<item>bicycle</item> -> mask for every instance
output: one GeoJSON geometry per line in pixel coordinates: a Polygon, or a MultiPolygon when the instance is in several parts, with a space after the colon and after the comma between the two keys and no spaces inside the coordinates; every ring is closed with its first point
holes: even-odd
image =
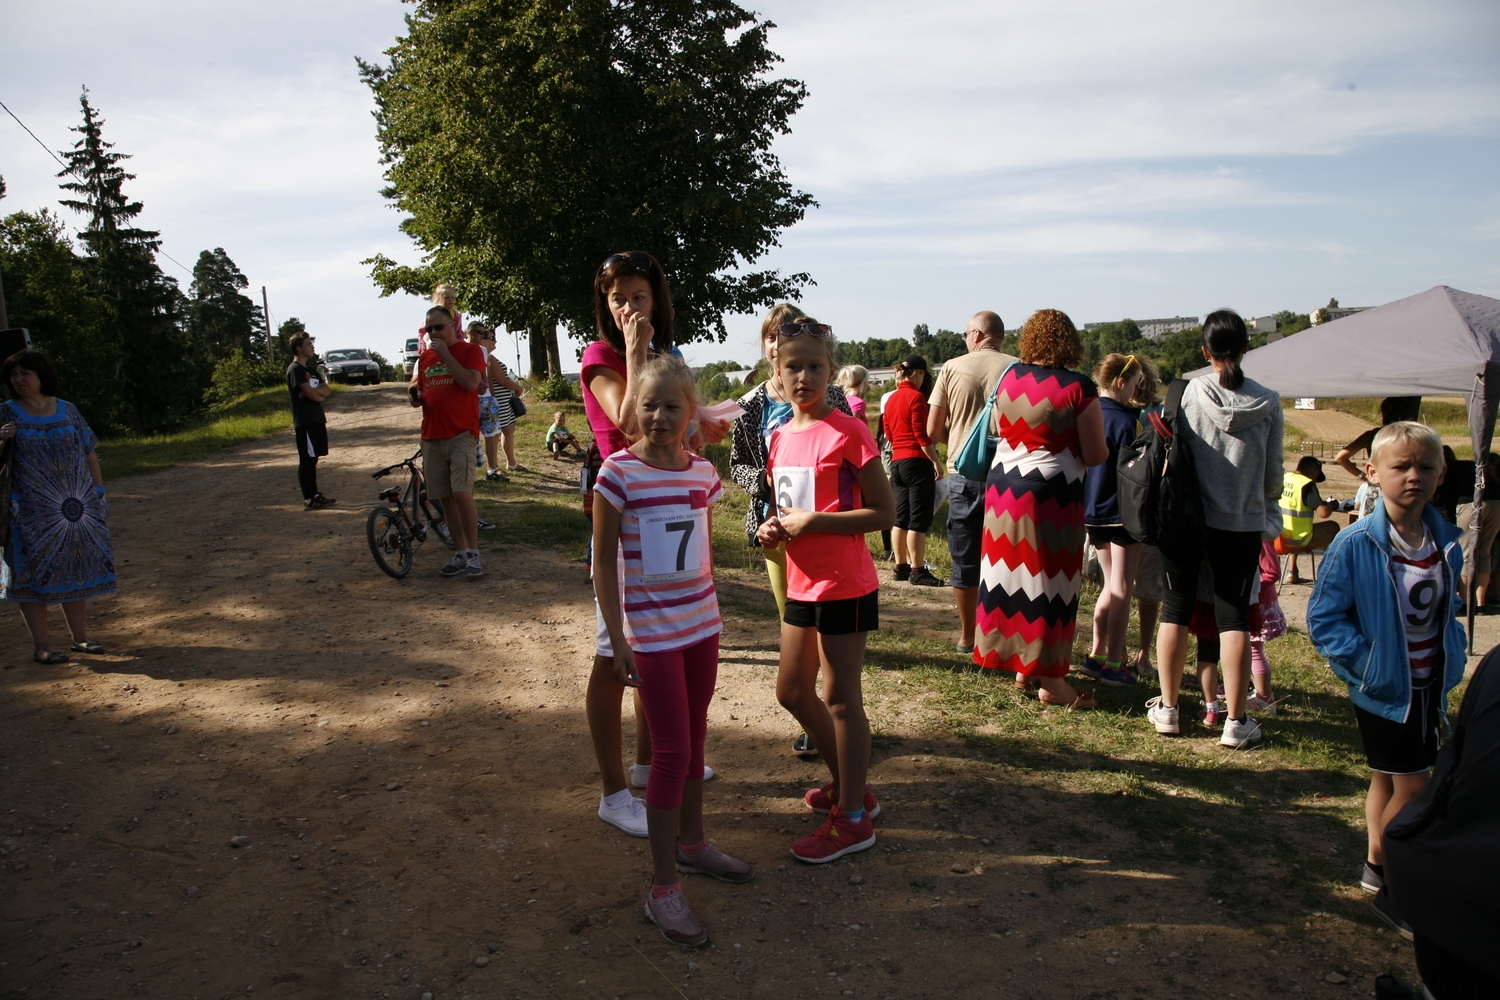
{"type": "Polygon", "coordinates": [[[389,576],[400,580],[410,572],[416,548],[428,537],[429,529],[439,537],[450,550],[456,548],[451,533],[442,516],[433,512],[416,459],[420,457],[420,450],[405,461],[373,473],[371,477],[378,480],[404,468],[409,471],[410,477],[404,491],[394,486],[382,490],[378,498],[395,506],[378,506],[371,510],[367,523],[368,542],[377,565],[389,576]]]}

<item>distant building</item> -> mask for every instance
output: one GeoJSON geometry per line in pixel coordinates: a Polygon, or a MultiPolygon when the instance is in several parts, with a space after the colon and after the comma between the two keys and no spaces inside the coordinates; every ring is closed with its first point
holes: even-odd
{"type": "Polygon", "coordinates": [[[1248,321],[1249,332],[1254,333],[1261,333],[1272,334],[1276,332],[1277,328],[1277,322],[1274,316],[1264,316],[1248,321]]]}
{"type": "MultiPolygon", "coordinates": [[[[1168,334],[1195,327],[1201,323],[1196,316],[1178,316],[1176,317],[1139,320],[1134,321],[1145,338],[1158,341],[1168,334]]],[[[1092,330],[1107,324],[1101,323],[1086,323],[1084,330],[1092,330]]]]}
{"type": "Polygon", "coordinates": [[[1310,320],[1314,326],[1344,318],[1367,310],[1373,307],[1340,307],[1325,307],[1314,310],[1310,315],[1310,320]]]}

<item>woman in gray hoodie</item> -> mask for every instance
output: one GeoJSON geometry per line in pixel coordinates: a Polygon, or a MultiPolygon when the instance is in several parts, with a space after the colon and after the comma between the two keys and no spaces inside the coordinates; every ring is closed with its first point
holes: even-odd
{"type": "Polygon", "coordinates": [[[1241,749],[1261,741],[1260,727],[1245,714],[1248,657],[1248,608],[1258,588],[1258,561],[1263,538],[1280,531],[1279,499],[1283,483],[1282,444],[1284,425],[1279,394],[1245,377],[1239,363],[1249,344],[1245,321],[1231,310],[1220,310],[1206,317],[1203,328],[1203,352],[1215,371],[1189,381],[1181,403],[1204,512],[1205,531],[1203,539],[1164,539],[1161,546],[1168,589],[1157,642],[1162,694],[1147,703],[1149,718],[1159,734],[1176,734],[1180,732],[1178,700],[1200,564],[1206,559],[1213,573],[1215,614],[1219,631],[1227,716],[1220,744],[1241,749]]]}

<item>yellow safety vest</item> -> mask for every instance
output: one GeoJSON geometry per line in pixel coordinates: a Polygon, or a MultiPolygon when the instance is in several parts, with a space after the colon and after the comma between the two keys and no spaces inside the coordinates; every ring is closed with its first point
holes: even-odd
{"type": "Polygon", "coordinates": [[[1312,484],[1314,480],[1293,471],[1284,473],[1284,482],[1280,505],[1283,525],[1281,538],[1292,548],[1305,548],[1311,543],[1314,523],[1314,510],[1305,503],[1303,493],[1306,486],[1312,484]]]}

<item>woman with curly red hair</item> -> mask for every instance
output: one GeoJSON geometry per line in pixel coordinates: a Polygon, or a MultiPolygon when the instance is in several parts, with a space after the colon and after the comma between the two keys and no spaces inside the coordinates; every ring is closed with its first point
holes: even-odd
{"type": "Polygon", "coordinates": [[[1019,362],[1007,370],[996,390],[994,432],[999,438],[986,486],[975,662],[988,669],[1014,671],[1021,686],[1036,682],[1042,703],[1082,708],[1097,706],[1092,696],[1067,684],[1081,581],[1084,534],[1084,474],[1087,467],[1104,462],[1109,453],[1095,387],[1090,377],[1072,369],[1083,359],[1083,349],[1076,328],[1066,313],[1046,308],[1032,315],[1022,330],[1019,362]]]}

